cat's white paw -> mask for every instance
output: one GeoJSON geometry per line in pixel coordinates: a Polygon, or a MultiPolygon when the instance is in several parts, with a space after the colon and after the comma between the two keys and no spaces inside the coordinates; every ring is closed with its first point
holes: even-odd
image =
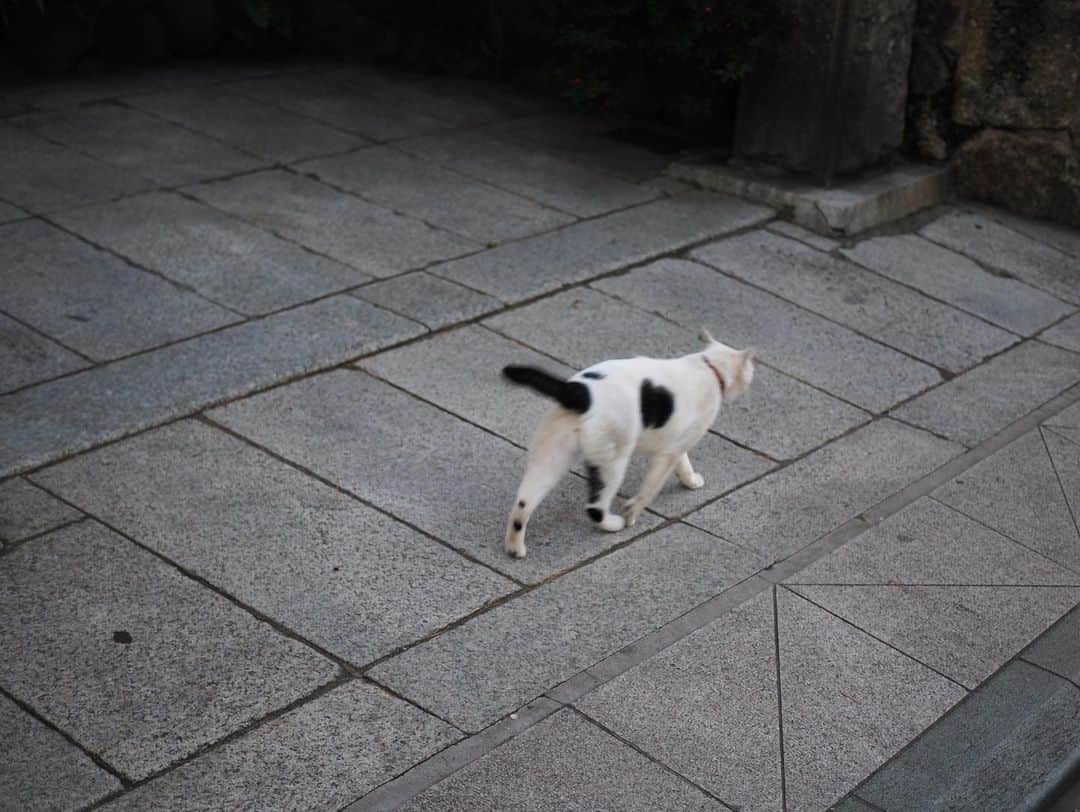
{"type": "Polygon", "coordinates": [[[602,529],[609,532],[617,532],[623,529],[626,525],[624,518],[616,514],[609,513],[599,524],[602,529]]]}
{"type": "Polygon", "coordinates": [[[682,483],[685,488],[692,490],[696,490],[702,488],[704,485],[704,477],[698,473],[694,473],[686,480],[682,480],[682,483]]]}
{"type": "Polygon", "coordinates": [[[639,500],[636,497],[629,500],[625,506],[625,524],[628,528],[634,526],[642,510],[639,500]]]}
{"type": "Polygon", "coordinates": [[[517,558],[524,558],[526,555],[526,547],[523,541],[519,540],[512,540],[508,538],[504,544],[504,550],[511,556],[517,558]]]}

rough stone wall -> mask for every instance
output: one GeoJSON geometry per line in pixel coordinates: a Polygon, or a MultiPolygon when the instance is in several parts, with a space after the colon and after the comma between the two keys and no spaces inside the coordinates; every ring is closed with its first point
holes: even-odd
{"type": "Polygon", "coordinates": [[[921,158],[952,161],[960,194],[996,204],[1030,216],[1052,219],[1080,226],[1080,0],[919,0],[913,45],[905,141],[907,150],[921,158]]]}

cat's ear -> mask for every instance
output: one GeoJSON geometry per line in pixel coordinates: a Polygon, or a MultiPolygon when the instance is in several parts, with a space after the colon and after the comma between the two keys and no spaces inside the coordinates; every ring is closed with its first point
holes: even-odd
{"type": "Polygon", "coordinates": [[[716,343],[714,338],[706,327],[702,327],[699,334],[699,338],[700,340],[709,344],[716,343]]]}

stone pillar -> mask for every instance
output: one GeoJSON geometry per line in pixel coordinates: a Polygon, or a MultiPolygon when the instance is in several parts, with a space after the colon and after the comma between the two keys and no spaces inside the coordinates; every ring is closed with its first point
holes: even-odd
{"type": "Polygon", "coordinates": [[[903,140],[908,77],[916,0],[778,0],[786,26],[772,52],[763,55],[743,85],[737,114],[734,153],[739,159],[772,164],[794,172],[811,173],[821,182],[830,183],[834,175],[852,173],[883,161],[894,153],[903,140]]]}

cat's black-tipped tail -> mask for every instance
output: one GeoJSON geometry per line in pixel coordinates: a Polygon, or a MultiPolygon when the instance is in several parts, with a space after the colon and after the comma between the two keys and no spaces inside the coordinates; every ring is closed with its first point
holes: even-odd
{"type": "Polygon", "coordinates": [[[504,377],[513,383],[526,386],[545,396],[553,399],[566,409],[579,413],[585,413],[591,405],[591,396],[588,388],[583,382],[565,381],[534,367],[511,365],[505,367],[502,371],[504,377]]]}

